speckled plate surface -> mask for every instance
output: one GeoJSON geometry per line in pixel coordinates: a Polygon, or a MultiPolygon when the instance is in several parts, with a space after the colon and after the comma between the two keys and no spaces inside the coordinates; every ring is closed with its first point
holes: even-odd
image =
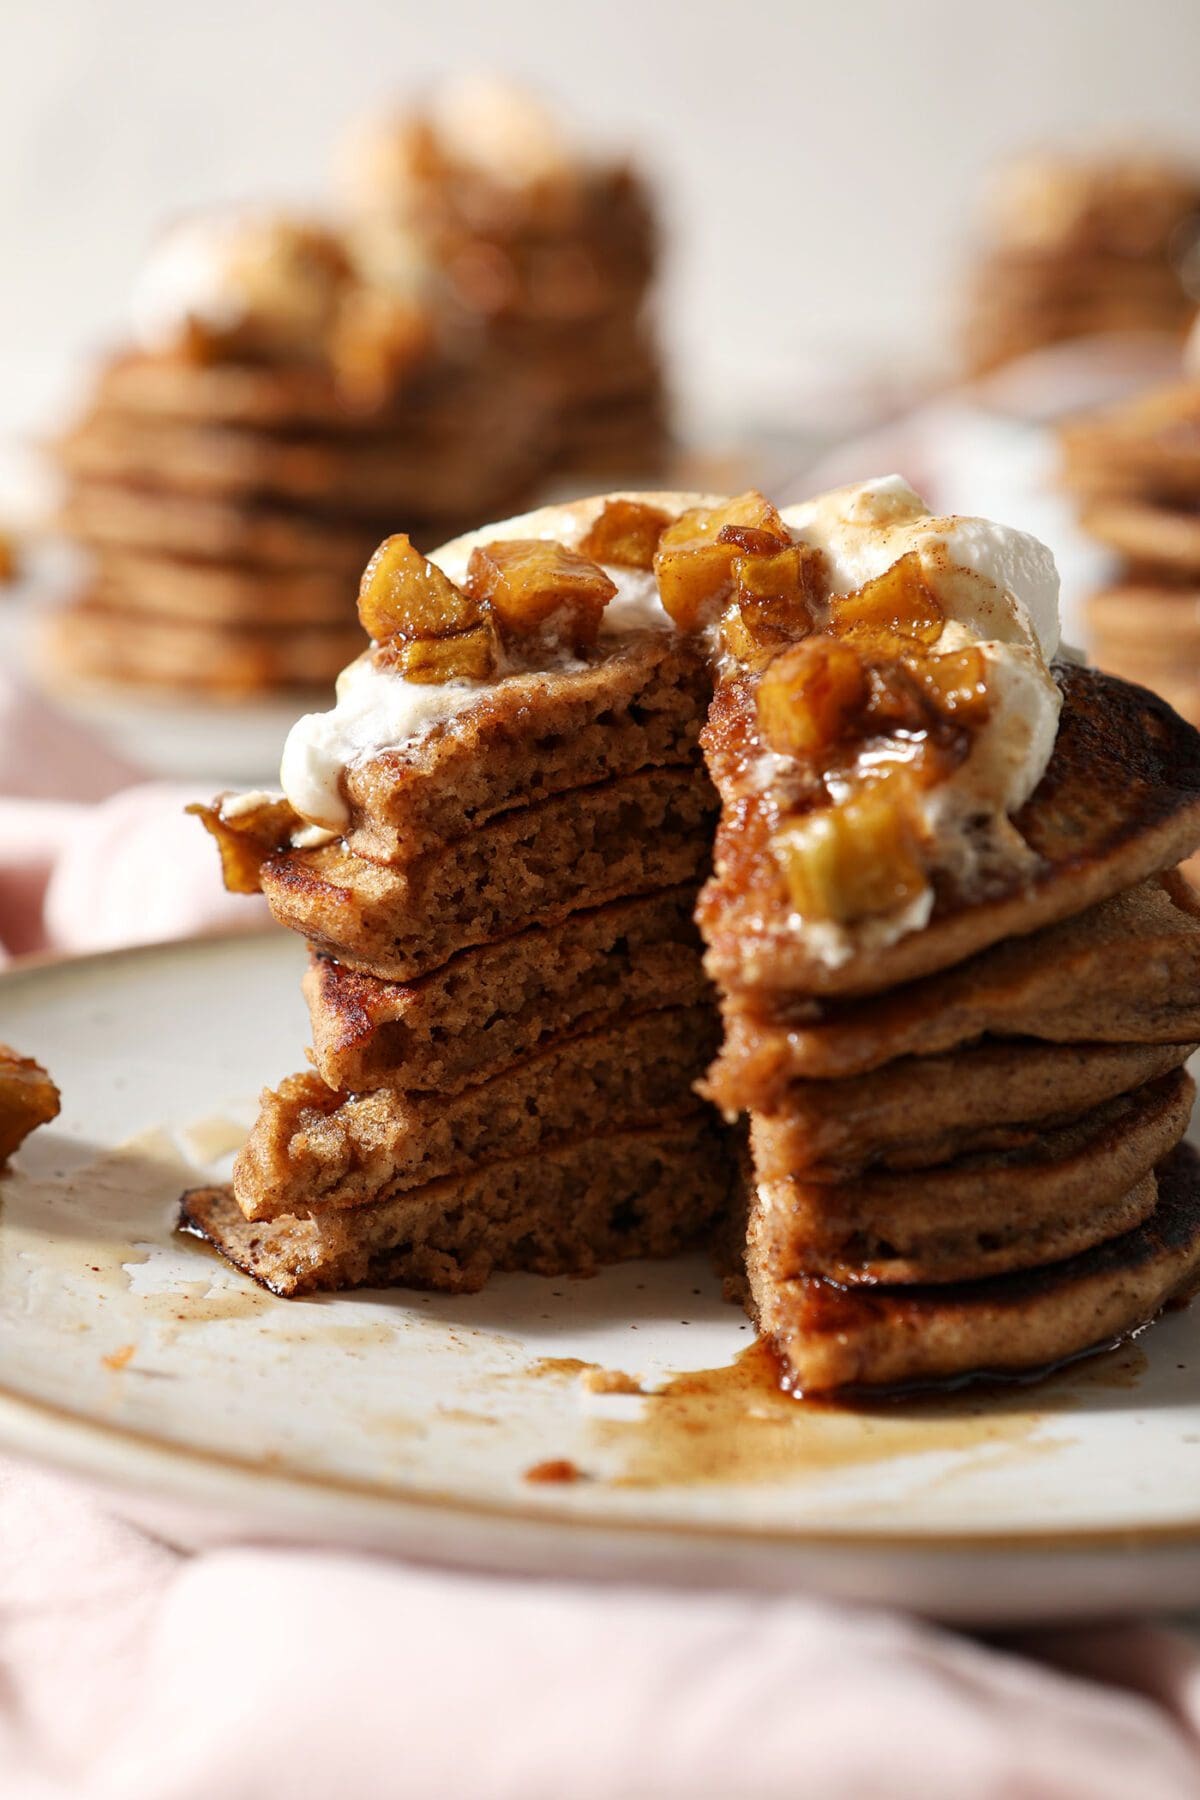
{"type": "Polygon", "coordinates": [[[999,1622],[1200,1604],[1200,1308],[1169,1318],[1134,1344],[1034,1386],[848,1411],[806,1406],[779,1395],[745,1318],[723,1303],[705,1260],[629,1265],[584,1282],[505,1276],[467,1300],[389,1290],[290,1303],[273,1299],[171,1227],[182,1188],[225,1171],[262,1085],[301,1065],[307,1026],[298,987],[304,951],[291,939],[261,937],[149,949],[14,971],[0,977],[0,1036],[46,1062],[64,1091],[63,1117],[28,1142],[0,1186],[0,1449],[70,1468],[106,1488],[123,1511],[183,1541],[251,1535],[365,1545],[438,1561],[522,1570],[809,1588],[909,1605],[944,1618],[999,1622]]]}

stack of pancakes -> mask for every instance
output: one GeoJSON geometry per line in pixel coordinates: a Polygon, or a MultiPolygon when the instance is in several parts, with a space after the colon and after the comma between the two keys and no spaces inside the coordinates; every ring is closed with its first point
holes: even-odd
{"type": "Polygon", "coordinates": [[[1154,688],[1191,721],[1200,725],[1200,382],[1194,378],[1071,422],[1061,433],[1063,476],[1080,503],[1082,525],[1117,561],[1116,579],[1087,602],[1091,645],[1099,664],[1154,688]]]}
{"type": "Polygon", "coordinates": [[[715,1048],[717,1027],[692,916],[698,885],[709,865],[715,798],[696,751],[708,691],[703,659],[685,641],[644,633],[577,668],[507,680],[487,703],[453,719],[421,760],[390,752],[359,767],[347,787],[353,822],[339,843],[270,855],[259,874],[274,916],[314,947],[306,984],[316,1067],[263,1094],[259,1119],[235,1167],[233,1188],[187,1196],[184,1221],[275,1292],[290,1295],[372,1281],[472,1291],[497,1267],[576,1274],[623,1257],[666,1254],[709,1226],[728,1194],[729,1171],[717,1122],[693,1090],[715,1048]]]}
{"type": "MultiPolygon", "coordinates": [[[[47,661],[57,676],[108,679],[224,696],[329,684],[362,642],[352,608],[358,573],[390,522],[401,516],[422,541],[437,542],[480,514],[507,509],[535,478],[542,416],[526,388],[502,370],[469,367],[429,342],[427,322],[407,305],[390,310],[389,368],[364,387],[360,370],[333,361],[347,349],[340,322],[323,319],[303,341],[285,332],[286,312],[278,303],[268,318],[221,331],[187,316],[162,346],[127,351],[101,370],[84,413],[56,446],[65,486],[60,523],[90,555],[86,590],[52,622],[47,661]],[[394,341],[400,317],[406,341],[394,341]]],[[[283,261],[295,228],[275,223],[260,231],[264,262],[283,261]]],[[[308,281],[308,267],[285,271],[289,288],[308,281]]],[[[202,250],[203,221],[192,227],[191,254],[202,250]]],[[[349,275],[343,284],[353,304],[365,293],[349,275]]],[[[361,331],[349,348],[360,357],[371,348],[361,331]]],[[[336,240],[322,235],[329,260],[341,258],[336,240]]]]}
{"type": "MultiPolygon", "coordinates": [[[[748,1309],[777,1347],[790,1385],[811,1392],[1035,1369],[1135,1330],[1200,1277],[1200,1172],[1182,1142],[1194,1090],[1183,1064],[1200,1040],[1200,907],[1174,867],[1200,843],[1200,737],[1155,696],[1069,662],[1054,666],[1062,713],[1052,754],[1034,794],[994,840],[978,829],[974,856],[929,865],[927,924],[847,935],[835,955],[794,901],[773,840],[794,791],[795,765],[760,735],[757,707],[765,665],[720,651],[711,632],[662,609],[671,557],[722,555],[718,538],[624,567],[640,604],[577,660],[490,678],[400,748],[333,756],[345,822],[318,845],[296,823],[322,816],[310,791],[257,822],[239,805],[205,811],[236,885],[262,889],[276,918],[313,946],[307,981],[316,1068],[268,1092],[229,1189],[186,1195],[183,1222],[281,1295],[385,1281],[465,1291],[497,1267],[568,1272],[626,1255],[666,1252],[713,1225],[748,1309]]],[[[565,540],[564,556],[586,552],[599,510],[630,503],[616,496],[533,514],[462,542],[565,540]]],[[[739,505],[655,494],[659,532],[739,505]]],[[[778,540],[739,522],[740,538],[779,580],[778,540]]],[[[367,663],[385,685],[395,665],[385,633],[367,663]]],[[[888,873],[888,843],[874,838],[868,874],[888,873]]],[[[456,577],[467,556],[453,544],[437,558],[456,577]]]]}
{"type": "Polygon", "coordinates": [[[931,923],[885,949],[861,950],[831,968],[806,946],[755,818],[765,800],[746,778],[762,748],[744,684],[720,689],[704,739],[723,807],[714,875],[698,912],[725,1015],[726,1039],[705,1088],[726,1112],[750,1117],[743,1204],[734,1231],[749,1306],[780,1350],[789,1383],[805,1391],[882,1386],[1047,1365],[1113,1339],[1144,1322],[1200,1275],[1200,1213],[1190,1150],[1180,1150],[1195,1087],[1182,1066],[1200,1039],[1200,906],[1172,866],[1200,843],[1200,740],[1162,703],[1113,679],[1066,664],[1055,668],[1064,702],[1057,744],[1042,783],[1013,823],[1039,860],[1032,880],[998,880],[982,902],[940,882],[931,923]]]}
{"type": "Polygon", "coordinates": [[[970,281],[964,350],[969,372],[978,375],[1049,344],[1102,334],[1135,331],[1183,335],[1189,320],[1196,277],[1194,247],[1200,212],[1200,176],[1160,157],[1132,153],[1083,159],[1050,154],[1027,157],[1002,171],[988,200],[988,238],[970,281]]]}
{"type": "Polygon", "coordinates": [[[637,173],[621,160],[589,160],[536,98],[491,78],[475,77],[435,90],[425,108],[363,135],[348,162],[348,199],[356,220],[354,244],[366,265],[390,271],[420,259],[441,325],[461,344],[474,344],[481,360],[515,374],[539,396],[549,422],[545,446],[548,471],[558,480],[583,473],[629,479],[657,475],[667,454],[668,432],[661,357],[649,311],[658,237],[649,195],[637,173]]]}

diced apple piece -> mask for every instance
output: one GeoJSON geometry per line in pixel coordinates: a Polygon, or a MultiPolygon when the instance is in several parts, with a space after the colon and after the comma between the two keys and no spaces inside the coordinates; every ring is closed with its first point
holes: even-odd
{"type": "Polygon", "coordinates": [[[987,717],[990,701],[987,686],[987,663],[983,653],[973,645],[954,652],[906,660],[929,700],[939,712],[955,721],[970,725],[981,725],[987,717]]]}
{"type": "Polygon", "coordinates": [[[872,734],[925,733],[934,721],[928,697],[912,666],[905,660],[877,657],[869,662],[868,695],[864,711],[865,728],[872,734]]]}
{"type": "Polygon", "coordinates": [[[762,554],[738,556],[732,566],[735,594],[722,619],[722,633],[727,647],[737,658],[751,666],[761,666],[776,651],[806,636],[813,626],[810,601],[817,597],[820,555],[804,545],[791,545],[762,554]]]}
{"type": "Polygon", "coordinates": [[[792,907],[806,920],[848,924],[893,912],[918,897],[928,885],[917,838],[904,807],[887,787],[869,790],[850,800],[788,821],[772,838],[772,848],[786,883],[792,907]]]}
{"type": "Polygon", "coordinates": [[[776,509],[760,494],[752,490],[718,507],[689,509],[667,526],[660,538],[654,564],[662,604],[679,628],[695,630],[726,597],[734,580],[733,565],[742,555],[775,551],[789,543],[788,531],[776,509]]]}
{"type": "Polygon", "coordinates": [[[0,1044],[0,1167],[34,1129],[54,1119],[60,1111],[59,1091],[44,1069],[33,1059],[21,1056],[6,1045],[0,1044]]]}
{"type": "Polygon", "coordinates": [[[462,632],[481,622],[479,602],[460,591],[444,573],[418,552],[405,533],[391,536],[379,545],[367,566],[360,585],[358,608],[361,625],[380,644],[395,636],[428,637],[462,632]]]}
{"type": "Polygon", "coordinates": [[[484,681],[495,675],[499,662],[499,644],[493,621],[487,619],[465,631],[441,637],[392,639],[376,653],[383,666],[396,668],[408,681],[426,684],[437,684],[458,679],[484,681]]]}
{"type": "Polygon", "coordinates": [[[643,502],[619,498],[607,501],[578,546],[580,553],[599,563],[650,571],[661,534],[671,521],[668,513],[643,502]]]}
{"type": "Polygon", "coordinates": [[[901,639],[931,645],[940,636],[945,620],[944,610],[928,582],[916,551],[900,557],[890,568],[852,594],[835,598],[831,604],[831,622],[834,630],[846,636],[874,639],[887,646],[901,639]]]}
{"type": "Polygon", "coordinates": [[[468,568],[467,590],[472,599],[489,604],[504,640],[525,638],[561,620],[561,636],[578,652],[596,643],[605,607],[617,591],[616,585],[595,561],[554,541],[537,539],[516,539],[496,542],[474,549],[468,568]]]}
{"type": "Polygon", "coordinates": [[[265,800],[249,809],[237,811],[232,817],[226,814],[221,803],[211,805],[191,804],[184,810],[198,817],[217,843],[221,859],[223,879],[227,892],[250,895],[261,890],[260,867],[267,857],[287,847],[294,832],[305,823],[287,800],[281,797],[277,800],[265,800]]]}
{"type": "Polygon", "coordinates": [[[662,607],[681,630],[690,631],[704,623],[707,614],[722,602],[730,591],[735,553],[732,547],[715,543],[697,543],[688,547],[660,548],[654,557],[654,569],[662,607]]]}
{"type": "Polygon", "coordinates": [[[734,580],[734,562],[753,554],[773,553],[788,543],[788,529],[770,501],[752,489],[720,506],[694,506],[671,522],[659,539],[654,571],[658,579],[658,599],[683,633],[704,625],[728,596],[734,580]]]}
{"type": "Polygon", "coordinates": [[[804,544],[789,544],[783,547],[773,546],[768,550],[738,556],[733,562],[732,569],[738,600],[777,600],[791,602],[796,608],[796,616],[818,597],[823,558],[820,552],[804,544]]]}
{"type": "Polygon", "coordinates": [[[765,741],[773,750],[806,758],[818,757],[842,739],[867,700],[867,674],[855,649],[847,643],[820,635],[802,640],[776,657],[761,676],[756,698],[758,722],[765,741]]]}

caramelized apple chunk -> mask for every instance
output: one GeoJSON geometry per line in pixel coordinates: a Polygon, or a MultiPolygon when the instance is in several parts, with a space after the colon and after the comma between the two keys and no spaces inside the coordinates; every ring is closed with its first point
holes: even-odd
{"type": "Polygon", "coordinates": [[[376,550],[362,576],[357,607],[362,626],[380,644],[396,636],[421,639],[467,631],[481,622],[482,614],[478,601],[461,592],[438,567],[422,556],[404,533],[389,536],[376,550]]]}
{"type": "Polygon", "coordinates": [[[680,628],[688,631],[702,624],[707,613],[727,596],[734,580],[734,564],[740,557],[769,554],[789,545],[789,534],[778,511],[760,494],[752,490],[718,507],[691,508],[666,527],[661,536],[653,563],[663,607],[680,628]]]}
{"type": "Polygon", "coordinates": [[[945,621],[944,610],[926,577],[917,552],[910,552],[899,558],[891,567],[850,595],[835,597],[831,603],[831,627],[841,635],[869,639],[881,645],[916,642],[931,646],[941,634],[945,621]]]}
{"type": "Polygon", "coordinates": [[[679,629],[689,631],[701,626],[707,613],[727,596],[731,586],[733,551],[728,545],[698,542],[690,545],[660,546],[654,558],[654,570],[662,606],[679,629]]]}
{"type": "Polygon", "coordinates": [[[952,720],[976,727],[986,720],[990,702],[987,684],[987,663],[982,651],[973,644],[955,652],[905,659],[929,701],[939,713],[952,720]]]}
{"type": "Polygon", "coordinates": [[[837,805],[788,820],[772,837],[772,849],[785,881],[792,906],[805,920],[847,925],[892,912],[916,899],[928,885],[918,837],[890,783],[888,792],[871,788],[837,805]]]}
{"type": "Polygon", "coordinates": [[[733,561],[734,596],[722,617],[722,635],[726,649],[740,661],[752,667],[762,667],[775,652],[807,635],[813,626],[812,604],[819,594],[820,553],[798,543],[760,555],[741,555],[733,561]]]}
{"type": "Polygon", "coordinates": [[[617,591],[616,585],[592,559],[551,540],[513,539],[475,548],[468,567],[467,592],[470,599],[489,605],[505,642],[526,638],[553,628],[578,654],[595,644],[605,608],[617,591]]]}
{"type": "Polygon", "coordinates": [[[493,621],[486,617],[479,624],[464,631],[438,637],[392,638],[377,650],[376,659],[381,666],[394,667],[409,681],[425,684],[438,684],[454,680],[486,681],[496,674],[499,663],[499,642],[493,621]]]}
{"type": "Polygon", "coordinates": [[[850,644],[823,635],[806,638],[779,654],[767,667],[757,689],[756,702],[759,727],[768,746],[781,753],[811,758],[821,755],[839,741],[866,703],[868,692],[867,672],[858,653],[850,644]]]}
{"type": "Polygon", "coordinates": [[[53,1120],[60,1111],[60,1095],[57,1087],[43,1068],[33,1059],[21,1056],[7,1045],[0,1044],[0,1168],[34,1129],[53,1120]]]}
{"type": "Polygon", "coordinates": [[[260,870],[267,857],[289,846],[294,832],[302,828],[305,822],[285,798],[272,799],[265,797],[250,806],[222,800],[213,805],[191,804],[185,809],[187,813],[197,816],[216,842],[220,853],[224,885],[230,893],[251,894],[261,891],[260,870]],[[237,810],[227,811],[226,805],[233,805],[237,810]]]}
{"type": "Polygon", "coordinates": [[[671,521],[668,514],[644,502],[618,498],[607,501],[579,544],[579,552],[599,563],[650,571],[661,534],[671,521]]]}

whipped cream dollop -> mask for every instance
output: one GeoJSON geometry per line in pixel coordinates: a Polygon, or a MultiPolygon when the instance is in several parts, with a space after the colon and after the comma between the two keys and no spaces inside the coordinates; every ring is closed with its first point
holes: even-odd
{"type": "MultiPolygon", "coordinates": [[[[1029,535],[978,519],[936,516],[899,476],[887,476],[783,510],[792,537],[824,552],[832,594],[851,593],[913,551],[947,618],[935,651],[977,645],[985,659],[993,705],[965,760],[925,801],[930,831],[948,832],[958,819],[1015,812],[1033,792],[1053,749],[1062,699],[1046,665],[1058,647],[1058,578],[1050,551],[1029,535]]],[[[392,749],[418,754],[424,738],[476,703],[496,683],[463,681],[432,685],[408,682],[394,669],[376,667],[368,653],[341,674],[334,709],[300,718],[287,739],[281,769],[281,787],[302,818],[333,832],[349,822],[341,779],[346,770],[392,749]]],[[[454,583],[463,583],[473,548],[497,540],[538,537],[577,547],[608,499],[639,498],[674,517],[693,507],[720,505],[719,497],[690,493],[612,494],[538,509],[458,538],[430,558],[454,583]]],[[[604,612],[603,637],[612,643],[644,631],[674,631],[650,571],[608,567],[618,591],[604,612]]],[[[500,678],[515,681],[537,679],[525,672],[500,678]]],[[[573,666],[566,656],[554,667],[573,666]]]]}
{"type": "Polygon", "coordinates": [[[461,75],[435,89],[428,108],[428,117],[446,154],[454,161],[508,187],[523,188],[560,179],[569,172],[575,157],[571,140],[557,115],[536,94],[497,74],[481,71],[461,75]]]}
{"type": "Polygon", "coordinates": [[[1015,813],[1032,794],[1048,764],[1057,732],[1062,696],[1047,667],[1059,648],[1059,576],[1050,549],[1029,534],[975,517],[931,515],[924,501],[899,475],[893,475],[833,492],[782,512],[792,536],[824,552],[833,595],[849,594],[886,571],[905,554],[916,553],[925,578],[946,613],[943,631],[930,649],[936,654],[976,646],[984,658],[992,707],[963,764],[922,798],[930,834],[945,837],[957,823],[979,815],[1015,813]]]}
{"type": "Polygon", "coordinates": [[[289,341],[307,342],[324,331],[344,275],[336,239],[321,227],[252,208],[232,207],[185,217],[166,230],[155,243],[135,284],[131,306],[134,335],[143,349],[156,354],[173,349],[190,325],[199,325],[215,336],[229,336],[253,320],[269,326],[289,341]],[[329,245],[326,257],[312,254],[315,246],[329,245]]]}

